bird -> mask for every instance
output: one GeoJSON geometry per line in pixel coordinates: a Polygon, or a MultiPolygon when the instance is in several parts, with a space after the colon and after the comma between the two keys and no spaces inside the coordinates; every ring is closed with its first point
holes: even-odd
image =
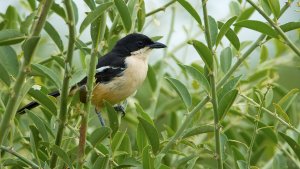
{"type": "MultiPolygon", "coordinates": [[[[104,102],[106,101],[112,105],[118,104],[134,94],[144,81],[147,75],[148,67],[148,61],[150,53],[154,49],[166,48],[167,46],[162,43],[154,41],[146,35],[138,33],[131,33],[117,41],[117,42],[110,52],[99,58],[96,68],[95,79],[95,84],[92,92],[91,103],[94,105],[102,126],[105,125],[100,113],[104,106],[104,102]]],[[[80,99],[81,102],[86,103],[87,87],[86,89],[87,77],[85,77],[75,85],[70,88],[70,93],[74,93],[75,91],[79,91],[80,99]]],[[[24,114],[26,109],[31,109],[36,107],[40,104],[34,100],[17,111],[20,114],[24,114]]],[[[114,106],[115,110],[125,115],[124,105],[114,106]]],[[[60,94],[59,91],[55,91],[47,94],[57,98],[60,94]]]]}

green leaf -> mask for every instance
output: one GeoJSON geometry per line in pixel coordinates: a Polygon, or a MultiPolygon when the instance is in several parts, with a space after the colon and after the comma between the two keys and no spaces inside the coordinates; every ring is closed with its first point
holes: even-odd
{"type": "Polygon", "coordinates": [[[213,47],[216,43],[216,41],[218,33],[218,26],[216,21],[213,17],[209,16],[208,15],[208,20],[210,32],[211,42],[213,47]]]}
{"type": "Polygon", "coordinates": [[[28,93],[30,96],[34,97],[37,102],[54,114],[57,114],[57,110],[56,106],[53,102],[49,97],[39,90],[34,90],[36,89],[31,88],[28,93]]]}
{"type": "Polygon", "coordinates": [[[123,140],[126,134],[126,130],[125,132],[122,132],[118,131],[115,135],[112,141],[111,146],[112,146],[111,148],[113,153],[117,151],[120,147],[123,140]]]}
{"type": "Polygon", "coordinates": [[[237,162],[239,169],[247,169],[247,163],[246,162],[242,160],[238,160],[237,162]]]}
{"type": "Polygon", "coordinates": [[[153,125],[146,120],[141,117],[138,117],[138,119],[145,132],[152,148],[152,150],[154,154],[158,152],[159,148],[159,136],[157,130],[154,125],[153,125]]]}
{"type": "Polygon", "coordinates": [[[127,33],[130,32],[132,24],[131,17],[130,13],[127,7],[125,2],[122,0],[114,0],[114,3],[117,9],[120,16],[125,29],[126,29],[127,33]]]}
{"type": "Polygon", "coordinates": [[[34,0],[27,0],[30,6],[32,12],[33,11],[36,9],[36,1],[34,0]]]}
{"type": "Polygon", "coordinates": [[[93,0],[84,0],[84,1],[88,7],[92,10],[94,10],[96,7],[95,1],[93,0]]]}
{"type": "Polygon", "coordinates": [[[268,57],[269,53],[268,52],[268,48],[264,45],[262,45],[261,48],[260,59],[260,63],[262,63],[266,61],[268,57]]]}
{"type": "Polygon", "coordinates": [[[231,68],[232,58],[232,52],[230,47],[228,47],[226,48],[221,51],[220,60],[221,70],[225,73],[227,73],[230,68],[231,68]]]}
{"type": "Polygon", "coordinates": [[[18,59],[17,55],[15,51],[12,47],[8,46],[0,46],[0,63],[8,73],[10,75],[14,75],[12,76],[16,77],[19,71],[19,66],[18,59]]]}
{"type": "Polygon", "coordinates": [[[31,132],[30,133],[30,138],[29,138],[31,150],[33,154],[36,158],[37,159],[39,159],[37,153],[38,146],[40,142],[39,132],[37,128],[35,126],[31,125],[29,127],[31,132]]]}
{"type": "Polygon", "coordinates": [[[39,64],[32,64],[32,67],[33,71],[46,77],[53,82],[56,86],[56,87],[60,89],[62,86],[61,81],[60,79],[54,71],[47,67],[39,64]]]}
{"type": "Polygon", "coordinates": [[[100,142],[106,138],[109,137],[110,133],[111,135],[111,129],[107,127],[101,127],[96,129],[90,134],[90,138],[89,140],[90,142],[93,146],[94,147],[100,142]]]}
{"type": "Polygon", "coordinates": [[[207,94],[211,94],[210,93],[211,90],[210,85],[207,79],[200,71],[195,68],[191,66],[186,65],[182,65],[187,72],[196,80],[202,85],[204,89],[207,93],[207,94]]]}
{"type": "Polygon", "coordinates": [[[54,145],[52,147],[52,151],[59,157],[65,162],[63,163],[66,163],[71,169],[72,167],[72,163],[69,157],[66,152],[59,147],[60,146],[54,145]]]}
{"type": "Polygon", "coordinates": [[[299,29],[300,27],[300,22],[289,22],[287,23],[282,25],[279,27],[283,30],[282,31],[286,32],[291,31],[297,29],[299,29]]]}
{"type": "Polygon", "coordinates": [[[279,0],[268,0],[269,5],[272,11],[272,12],[277,19],[279,18],[280,14],[280,5],[279,0]]]}
{"type": "Polygon", "coordinates": [[[279,132],[279,135],[288,143],[295,153],[299,160],[300,160],[300,147],[298,143],[297,145],[297,142],[287,135],[281,132],[279,132]]]}
{"type": "Polygon", "coordinates": [[[32,121],[34,123],[42,137],[45,142],[49,142],[49,140],[46,128],[44,123],[41,119],[41,118],[36,115],[31,111],[30,110],[26,110],[27,115],[28,114],[32,121]]]}
{"type": "Polygon", "coordinates": [[[295,88],[291,90],[285,95],[285,96],[281,98],[277,104],[281,106],[282,107],[284,111],[288,111],[287,110],[292,103],[295,99],[298,93],[299,93],[299,89],[295,88]]]}
{"type": "Polygon", "coordinates": [[[206,45],[205,45],[201,42],[196,40],[192,40],[191,43],[194,47],[206,65],[210,70],[213,70],[213,60],[212,56],[213,57],[211,52],[206,45]]]}
{"type": "Polygon", "coordinates": [[[10,45],[17,44],[21,42],[26,39],[26,38],[25,34],[22,33],[15,29],[4,29],[6,30],[1,30],[0,33],[0,46],[5,46],[10,45]]]}
{"type": "Polygon", "coordinates": [[[234,26],[243,27],[245,27],[249,29],[254,30],[269,36],[275,38],[279,37],[278,36],[277,32],[271,27],[267,24],[263,22],[255,20],[243,20],[245,21],[241,21],[234,24],[234,26]]]}
{"type": "MultiPolygon", "coordinates": [[[[230,28],[229,29],[225,35],[226,37],[235,48],[237,50],[239,50],[241,45],[240,42],[240,41],[236,33],[230,28]]],[[[219,29],[225,24],[219,21],[218,22],[218,27],[219,29]]]]}
{"type": "Polygon", "coordinates": [[[79,19],[78,13],[78,9],[76,3],[75,4],[74,0],[70,1],[72,2],[73,12],[74,16],[75,26],[78,22],[78,17],[79,19]]]}
{"type": "MultiPolygon", "coordinates": [[[[67,19],[66,16],[66,14],[64,8],[57,4],[58,3],[53,2],[52,7],[51,5],[51,10],[57,14],[57,15],[61,17],[65,20],[67,19]]],[[[42,0],[38,0],[40,1],[42,0]]]]}
{"type": "Polygon", "coordinates": [[[142,156],[142,165],[143,163],[142,168],[145,169],[154,169],[154,159],[151,154],[150,150],[150,146],[146,146],[143,151],[142,156]]]}
{"type": "Polygon", "coordinates": [[[148,65],[148,68],[147,77],[149,81],[152,91],[155,91],[157,86],[157,82],[156,75],[155,71],[152,66],[148,65]]]}
{"type": "Polygon", "coordinates": [[[111,2],[107,2],[109,3],[104,3],[99,5],[96,9],[89,13],[83,21],[80,26],[79,32],[82,33],[86,27],[94,21],[101,15],[102,15],[104,11],[108,9],[113,3],[111,2]]]}
{"type": "Polygon", "coordinates": [[[214,132],[214,127],[210,125],[201,125],[203,126],[199,126],[191,128],[186,130],[183,135],[182,138],[186,138],[197,135],[205,133],[209,133],[214,132]]]}
{"type": "Polygon", "coordinates": [[[235,100],[237,96],[238,92],[238,90],[234,89],[230,91],[224,95],[224,97],[220,100],[219,105],[218,111],[219,115],[219,119],[221,120],[225,118],[226,114],[231,107],[235,100]]]}
{"type": "Polygon", "coordinates": [[[154,123],[150,116],[146,113],[140,105],[141,104],[135,103],[136,109],[136,110],[138,114],[139,115],[144,119],[154,126],[154,123]]]}
{"type": "Polygon", "coordinates": [[[185,9],[196,21],[199,25],[202,25],[202,22],[200,17],[198,13],[197,12],[189,2],[185,0],[177,0],[177,2],[179,2],[185,9]]]}
{"type": "Polygon", "coordinates": [[[6,29],[17,29],[19,25],[19,18],[20,18],[16,9],[16,8],[10,5],[7,8],[5,15],[6,21],[6,29]]]}
{"type": "Polygon", "coordinates": [[[37,45],[40,39],[40,37],[34,36],[35,37],[31,37],[25,41],[22,45],[22,50],[23,48],[24,54],[25,62],[28,62],[29,63],[32,58],[32,54],[33,55],[37,45]]]}
{"type": "Polygon", "coordinates": [[[1,63],[0,64],[0,78],[7,86],[11,86],[10,85],[11,82],[10,77],[8,73],[4,67],[3,67],[1,63]]]}
{"type": "Polygon", "coordinates": [[[288,169],[288,166],[287,161],[284,155],[280,154],[276,154],[273,158],[272,169],[288,169]]]}
{"type": "Polygon", "coordinates": [[[216,46],[218,46],[221,41],[221,40],[225,34],[229,31],[230,27],[234,22],[237,18],[237,16],[233,16],[235,17],[230,18],[221,28],[218,35],[217,34],[216,42],[216,46]]]}
{"type": "Polygon", "coordinates": [[[103,157],[99,156],[95,162],[92,169],[104,169],[109,168],[109,156],[105,156],[103,157]]]}
{"type": "Polygon", "coordinates": [[[274,96],[273,90],[274,89],[270,88],[265,97],[265,107],[266,107],[270,106],[273,100],[273,94],[274,96]]]}
{"type": "Polygon", "coordinates": [[[31,13],[31,14],[27,16],[23,22],[21,22],[20,29],[21,32],[25,34],[29,34],[29,32],[30,26],[31,26],[35,16],[35,13],[31,13]]]}
{"type": "Polygon", "coordinates": [[[59,49],[62,52],[64,50],[64,46],[59,34],[58,33],[54,27],[48,22],[46,22],[44,28],[47,33],[59,49]]]}
{"type": "Polygon", "coordinates": [[[229,5],[231,15],[234,15],[239,16],[241,13],[241,7],[240,3],[239,3],[235,1],[231,1],[229,5]]]}
{"type": "MultiPolygon", "coordinates": [[[[255,10],[252,6],[248,8],[247,7],[244,11],[243,10],[241,14],[237,19],[237,21],[240,21],[249,19],[252,14],[253,14],[255,10]]],[[[236,27],[235,26],[234,31],[238,33],[241,28],[240,27],[236,27]]]]}
{"type": "Polygon", "coordinates": [[[145,4],[144,0],[139,0],[139,7],[137,13],[137,20],[138,30],[139,32],[142,31],[143,28],[145,23],[146,17],[145,4]]]}
{"type": "Polygon", "coordinates": [[[188,108],[192,105],[192,100],[189,92],[183,83],[182,83],[176,79],[168,77],[166,77],[166,79],[173,88],[181,98],[184,103],[187,109],[188,108]]]}
{"type": "Polygon", "coordinates": [[[265,13],[269,16],[271,15],[272,11],[269,5],[268,0],[260,0],[261,4],[262,7],[265,13]]]}
{"type": "Polygon", "coordinates": [[[155,37],[151,37],[151,38],[153,41],[157,41],[163,38],[163,36],[153,36],[155,37]]]}
{"type": "Polygon", "coordinates": [[[141,152],[142,154],[143,149],[148,145],[147,137],[145,132],[142,126],[141,127],[141,123],[138,123],[136,135],[137,146],[140,154],[141,152]]]}
{"type": "Polygon", "coordinates": [[[99,45],[103,39],[104,37],[106,26],[106,13],[104,12],[103,14],[99,16],[96,20],[92,22],[91,27],[91,38],[94,46],[95,45],[99,45]]]}
{"type": "Polygon", "coordinates": [[[240,80],[242,76],[242,75],[235,77],[230,80],[226,83],[225,84],[222,88],[218,90],[218,99],[221,100],[225,94],[234,89],[235,89],[240,80]]]}
{"type": "Polygon", "coordinates": [[[105,107],[106,107],[109,120],[110,127],[112,131],[111,136],[112,134],[112,138],[118,130],[119,129],[119,125],[118,114],[112,106],[107,102],[103,102],[105,103],[105,107]]]}
{"type": "Polygon", "coordinates": [[[288,123],[290,123],[290,121],[289,117],[285,111],[280,107],[280,105],[273,103],[274,106],[276,110],[276,113],[281,117],[288,123]]]}

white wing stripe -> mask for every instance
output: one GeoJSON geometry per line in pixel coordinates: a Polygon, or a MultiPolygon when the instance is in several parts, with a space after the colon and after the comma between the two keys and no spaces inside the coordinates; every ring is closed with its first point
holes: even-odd
{"type": "Polygon", "coordinates": [[[101,67],[97,69],[96,68],[96,73],[98,73],[102,72],[107,69],[119,69],[124,70],[124,68],[120,67],[114,67],[108,66],[105,66],[101,67]]]}

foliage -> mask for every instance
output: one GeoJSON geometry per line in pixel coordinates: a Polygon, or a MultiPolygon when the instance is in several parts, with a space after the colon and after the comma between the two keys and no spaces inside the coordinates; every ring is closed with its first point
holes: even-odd
{"type": "Polygon", "coordinates": [[[289,8],[297,6],[293,0],[282,3],[278,0],[261,0],[257,3],[250,0],[231,1],[229,5],[230,15],[216,21],[213,11],[208,10],[210,1],[197,2],[184,0],[172,0],[152,11],[146,12],[148,1],[140,0],[84,0],[87,9],[86,13],[79,13],[78,1],[66,0],[61,3],[50,0],[37,1],[33,0],[22,0],[22,5],[10,6],[0,14],[0,130],[0,167],[15,168],[147,168],[238,168],[300,168],[300,141],[299,88],[300,24],[299,20],[282,23],[280,18],[291,11],[299,15],[299,11],[289,8]],[[108,52],[120,38],[129,33],[136,32],[146,33],[148,24],[155,24],[163,14],[169,17],[164,25],[171,25],[169,31],[157,33],[153,40],[165,41],[168,46],[177,35],[174,31],[174,23],[179,22],[179,15],[187,16],[193,20],[193,24],[185,26],[186,38],[181,39],[177,46],[167,48],[157,62],[150,65],[146,81],[134,97],[129,99],[126,116],[122,118],[109,103],[105,103],[107,111],[103,113],[107,126],[101,127],[90,101],[85,105],[79,102],[78,92],[68,97],[70,87],[87,75],[89,93],[93,88],[93,77],[97,58],[108,52]],[[17,109],[34,99],[39,103],[40,107],[27,111],[23,116],[16,114],[17,109]],[[261,35],[255,40],[248,41],[242,38],[244,30],[252,30],[261,35]],[[186,62],[187,49],[192,50],[197,59],[192,62],[186,62]],[[47,94],[58,89],[63,95],[57,99],[47,94]],[[197,35],[190,34],[189,29],[197,29],[197,35]],[[56,21],[64,23],[58,29],[56,21]],[[259,20],[252,15],[259,15],[263,18],[259,20]]]}

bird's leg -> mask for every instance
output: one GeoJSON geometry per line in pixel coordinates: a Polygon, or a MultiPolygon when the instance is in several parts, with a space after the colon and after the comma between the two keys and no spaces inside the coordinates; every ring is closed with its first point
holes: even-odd
{"type": "Polygon", "coordinates": [[[126,99],[123,103],[116,106],[114,106],[115,111],[120,112],[122,115],[123,118],[126,114],[126,112],[125,111],[128,103],[126,99]]]}
{"type": "Polygon", "coordinates": [[[97,109],[95,107],[95,111],[97,115],[99,120],[102,127],[105,127],[105,122],[100,111],[97,111],[97,109]]]}

